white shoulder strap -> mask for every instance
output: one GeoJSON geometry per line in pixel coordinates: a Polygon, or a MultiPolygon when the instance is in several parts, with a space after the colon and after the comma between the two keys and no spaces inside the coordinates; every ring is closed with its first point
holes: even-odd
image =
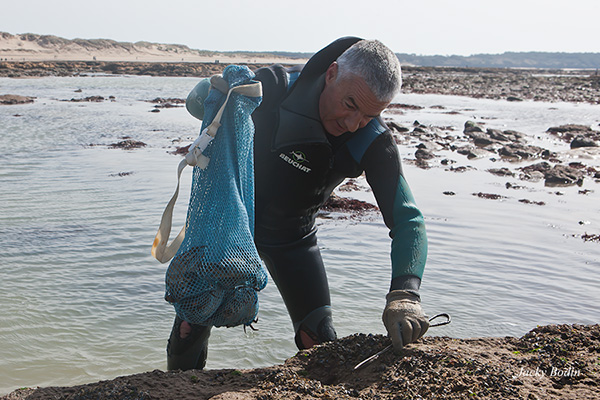
{"type": "Polygon", "coordinates": [[[166,263],[175,255],[185,236],[185,225],[180,231],[176,238],[168,245],[168,240],[171,232],[173,212],[179,193],[181,173],[187,165],[196,166],[203,169],[207,167],[209,159],[202,153],[216,135],[221,124],[220,121],[231,94],[234,92],[249,97],[262,97],[262,87],[260,82],[254,82],[249,84],[237,86],[228,90],[228,84],[223,79],[221,75],[216,75],[211,78],[211,87],[219,90],[227,94],[225,101],[218,111],[213,120],[202,132],[196,140],[190,146],[188,153],[183,160],[179,163],[177,173],[177,186],[174,194],[164,210],[159,228],[154,240],[152,247],[152,254],[156,259],[162,263],[166,263]]]}

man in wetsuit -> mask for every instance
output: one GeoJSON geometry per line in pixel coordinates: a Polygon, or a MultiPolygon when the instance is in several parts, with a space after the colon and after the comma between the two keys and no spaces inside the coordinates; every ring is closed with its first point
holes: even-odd
{"type": "MultiPolygon", "coordinates": [[[[380,115],[399,91],[401,83],[399,62],[393,52],[379,42],[349,37],[337,40],[314,55],[304,67],[283,68],[280,64],[257,70],[256,77],[263,85],[263,101],[253,114],[255,126],[256,246],[283,298],[293,323],[296,343],[300,350],[337,338],[332,321],[329,289],[324,266],[317,244],[315,221],[317,212],[333,191],[346,177],[358,177],[364,172],[374,194],[392,238],[392,279],[383,316],[383,321],[396,351],[421,337],[430,325],[420,306],[419,289],[427,255],[427,242],[423,219],[403,176],[397,146],[380,115]]],[[[168,369],[204,368],[210,327],[193,325],[176,317],[167,349],[168,369]]]]}

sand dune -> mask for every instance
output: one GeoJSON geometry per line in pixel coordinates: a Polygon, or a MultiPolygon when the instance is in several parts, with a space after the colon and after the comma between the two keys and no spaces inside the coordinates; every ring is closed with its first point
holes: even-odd
{"type": "Polygon", "coordinates": [[[286,58],[266,53],[228,53],[191,49],[187,46],[176,44],[165,44],[145,42],[119,42],[108,39],[75,39],[71,40],[51,35],[25,34],[14,35],[6,32],[0,32],[0,61],[128,61],[151,62],[184,62],[223,63],[304,63],[305,59],[286,58]]]}

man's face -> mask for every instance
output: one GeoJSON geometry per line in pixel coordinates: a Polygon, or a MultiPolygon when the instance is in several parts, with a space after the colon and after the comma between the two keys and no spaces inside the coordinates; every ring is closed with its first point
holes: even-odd
{"type": "Polygon", "coordinates": [[[334,136],[339,136],[347,132],[353,132],[365,126],[374,118],[380,115],[383,110],[388,106],[390,102],[383,102],[378,100],[362,78],[351,74],[338,79],[338,65],[334,62],[328,69],[326,73],[325,86],[320,96],[319,103],[319,112],[322,123],[328,133],[334,136]]]}

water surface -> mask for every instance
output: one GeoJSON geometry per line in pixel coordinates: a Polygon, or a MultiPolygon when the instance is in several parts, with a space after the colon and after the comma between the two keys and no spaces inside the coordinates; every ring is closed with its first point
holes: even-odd
{"type": "MultiPolygon", "coordinates": [[[[0,106],[0,311],[0,395],[22,386],[72,385],[157,369],[166,369],[165,348],[173,317],[173,308],[163,300],[165,267],[151,257],[150,248],[163,210],[174,189],[179,157],[169,153],[178,145],[188,144],[197,134],[199,123],[182,108],[164,109],[159,113],[149,112],[154,106],[146,101],[159,97],[185,97],[198,79],[134,77],[91,76],[62,78],[16,79],[0,78],[0,92],[38,97],[32,105],[0,106]],[[130,151],[108,148],[126,136],[146,143],[147,147],[130,151]],[[97,95],[116,99],[99,103],[61,101],[97,95]]],[[[423,306],[430,315],[446,311],[454,317],[451,325],[431,330],[429,334],[459,337],[522,335],[540,323],[598,323],[600,298],[600,244],[581,240],[581,233],[600,233],[600,185],[587,177],[582,187],[548,188],[543,185],[490,175],[486,168],[516,165],[488,159],[471,160],[450,151],[443,155],[460,165],[473,167],[463,173],[449,172],[434,159],[432,169],[422,170],[411,164],[417,142],[401,147],[407,179],[426,218],[430,247],[422,288],[423,306]],[[507,196],[502,200],[486,200],[472,195],[479,191],[507,196]],[[522,190],[506,189],[506,181],[526,186],[522,190]],[[545,202],[544,206],[520,203],[521,198],[545,202]]],[[[328,268],[336,327],[339,337],[355,333],[384,333],[381,314],[390,278],[388,231],[376,212],[357,219],[319,218],[319,243],[328,268]]],[[[547,127],[570,123],[586,124],[600,130],[600,106],[480,100],[452,96],[400,95],[396,101],[425,107],[390,117],[408,127],[417,119],[421,124],[453,128],[458,137],[467,119],[484,122],[491,128],[516,130],[528,134],[533,142],[566,155],[569,146],[545,135],[547,127]]],[[[218,328],[211,338],[207,368],[249,368],[280,363],[296,353],[291,324],[275,286],[271,282],[261,294],[258,331],[218,328]]],[[[340,194],[374,202],[363,179],[358,181],[365,191],[340,194]]],[[[186,195],[181,196],[176,214],[176,227],[184,223],[186,195]]],[[[596,154],[582,154],[581,162],[599,167],[596,154]]],[[[183,194],[189,193],[189,170],[184,176],[183,194]]]]}

